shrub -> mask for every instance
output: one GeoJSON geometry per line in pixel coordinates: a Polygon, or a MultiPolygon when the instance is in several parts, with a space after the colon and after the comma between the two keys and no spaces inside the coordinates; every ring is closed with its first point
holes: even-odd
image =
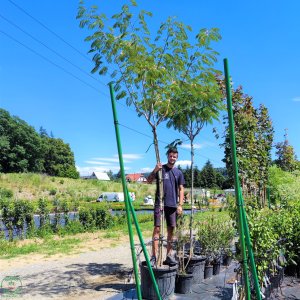
{"type": "Polygon", "coordinates": [[[5,188],[0,188],[0,199],[8,198],[12,198],[13,196],[13,191],[9,189],[5,188]]]}

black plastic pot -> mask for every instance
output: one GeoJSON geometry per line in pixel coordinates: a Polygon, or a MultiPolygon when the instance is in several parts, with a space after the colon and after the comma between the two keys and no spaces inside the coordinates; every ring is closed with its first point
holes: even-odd
{"type": "Polygon", "coordinates": [[[193,278],[193,274],[177,274],[175,284],[175,293],[186,294],[188,294],[192,292],[193,278]]]}
{"type": "Polygon", "coordinates": [[[205,265],[204,270],[204,279],[208,279],[213,277],[213,265],[205,265]]]}
{"type": "Polygon", "coordinates": [[[226,266],[230,266],[230,265],[232,261],[232,256],[225,254],[223,257],[222,265],[226,266]]]}
{"type": "Polygon", "coordinates": [[[218,262],[214,262],[213,265],[213,275],[218,275],[220,273],[221,263],[219,260],[218,262]]]}
{"type": "MultiPolygon", "coordinates": [[[[178,265],[171,267],[168,266],[156,267],[151,270],[153,270],[160,293],[162,299],[167,299],[174,293],[175,287],[175,282],[177,271],[178,265]]],[[[145,261],[140,263],[141,281],[141,287],[142,295],[143,299],[158,299],[154,288],[148,268],[145,261]]]]}
{"type": "Polygon", "coordinates": [[[281,286],[284,276],[283,277],[284,271],[283,267],[277,274],[273,275],[272,274],[269,278],[271,283],[271,288],[273,289],[277,289],[281,286]]]}
{"type": "Polygon", "coordinates": [[[204,278],[204,269],[206,258],[205,256],[193,256],[190,260],[187,258],[185,258],[184,263],[187,264],[186,271],[188,273],[192,274],[193,276],[193,284],[199,284],[204,278]]]}

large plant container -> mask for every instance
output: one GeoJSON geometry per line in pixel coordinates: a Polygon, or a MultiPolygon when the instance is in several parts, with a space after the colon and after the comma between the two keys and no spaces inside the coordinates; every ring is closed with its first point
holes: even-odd
{"type": "Polygon", "coordinates": [[[190,258],[186,257],[184,262],[186,266],[187,263],[186,272],[192,274],[193,276],[193,284],[199,284],[204,278],[204,270],[206,258],[205,256],[200,256],[202,255],[196,256],[196,255],[189,259],[190,258]]]}
{"type": "Polygon", "coordinates": [[[220,273],[221,265],[221,256],[216,256],[218,257],[215,257],[212,263],[213,267],[213,275],[218,275],[220,273]]]}
{"type": "MultiPolygon", "coordinates": [[[[152,268],[162,299],[168,299],[174,293],[175,287],[175,281],[178,267],[177,265],[172,267],[168,266],[156,267],[152,268]]],[[[143,299],[152,299],[150,300],[158,299],[152,282],[148,267],[147,266],[146,261],[140,262],[141,282],[141,287],[142,295],[143,299]]]]}
{"type": "Polygon", "coordinates": [[[213,265],[205,265],[204,270],[204,279],[208,279],[213,277],[213,265]]]}
{"type": "Polygon", "coordinates": [[[230,266],[232,262],[232,256],[228,254],[225,254],[223,257],[222,265],[225,266],[230,266]]]}
{"type": "Polygon", "coordinates": [[[192,293],[193,279],[193,274],[177,274],[175,284],[175,293],[186,294],[192,293]]]}

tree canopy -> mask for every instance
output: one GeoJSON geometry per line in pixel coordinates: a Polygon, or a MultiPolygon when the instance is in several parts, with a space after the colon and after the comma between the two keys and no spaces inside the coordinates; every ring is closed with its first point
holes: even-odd
{"type": "Polygon", "coordinates": [[[40,134],[32,127],[18,117],[12,116],[5,109],[0,109],[0,150],[1,154],[0,159],[0,172],[7,173],[31,172],[40,173],[47,173],[48,175],[65,177],[78,178],[79,175],[75,167],[74,155],[69,145],[63,142],[63,140],[48,136],[46,130],[41,127],[40,134]]]}

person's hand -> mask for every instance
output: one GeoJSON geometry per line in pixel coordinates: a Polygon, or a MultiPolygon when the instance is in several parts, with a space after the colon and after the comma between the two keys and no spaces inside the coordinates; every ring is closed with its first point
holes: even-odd
{"type": "Polygon", "coordinates": [[[155,173],[157,173],[161,168],[162,170],[162,163],[159,162],[159,164],[158,162],[153,171],[155,173]]]}
{"type": "Polygon", "coordinates": [[[177,207],[177,214],[180,215],[183,213],[183,208],[181,204],[180,203],[177,207]]]}

